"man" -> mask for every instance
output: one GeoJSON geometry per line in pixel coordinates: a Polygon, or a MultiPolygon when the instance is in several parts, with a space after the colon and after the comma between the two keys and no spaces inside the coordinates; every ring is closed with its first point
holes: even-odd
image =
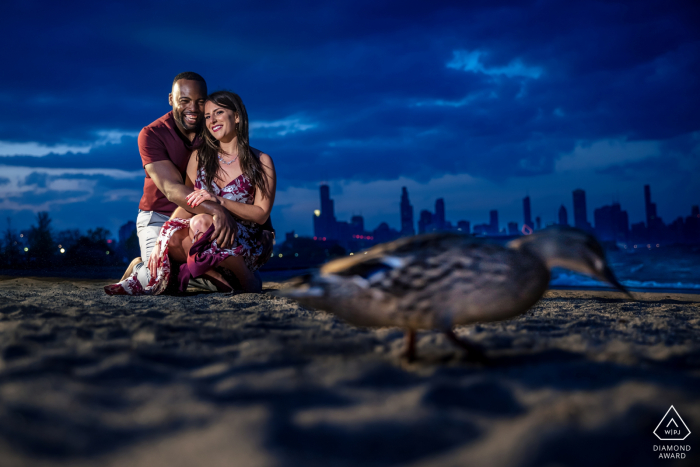
{"type": "MultiPolygon", "coordinates": [[[[122,277],[122,281],[136,270],[141,284],[146,286],[150,279],[147,263],[162,226],[178,206],[194,214],[207,213],[213,217],[215,230],[212,236],[220,247],[226,248],[232,244],[236,233],[236,222],[230,213],[217,203],[206,201],[195,207],[188,206],[186,196],[194,190],[184,184],[186,168],[193,149],[199,142],[196,138],[203,125],[204,104],[207,94],[206,82],[198,73],[184,71],[174,78],[169,100],[173,110],[141,130],[138,139],[139,150],[146,175],[144,183],[144,192],[139,205],[139,212],[136,223],[141,255],[133,260],[122,277]]],[[[264,228],[265,254],[269,255],[272,249],[274,233],[269,219],[264,228]]],[[[192,285],[211,290],[217,290],[203,281],[193,281],[192,285]]]]}

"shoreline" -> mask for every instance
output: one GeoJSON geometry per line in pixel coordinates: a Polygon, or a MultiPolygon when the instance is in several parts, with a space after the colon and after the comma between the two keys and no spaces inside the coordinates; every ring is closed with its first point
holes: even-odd
{"type": "MultiPolygon", "coordinates": [[[[559,286],[548,288],[543,298],[551,298],[558,296],[569,298],[623,298],[624,294],[612,288],[594,287],[559,286]]],[[[643,301],[663,300],[671,298],[689,302],[700,302],[700,291],[693,289],[634,289],[629,289],[636,298],[643,301]]],[[[0,274],[0,282],[18,279],[26,279],[44,282],[81,282],[110,284],[118,281],[119,277],[109,278],[97,278],[69,276],[35,275],[24,275],[20,276],[0,274]]],[[[263,280],[263,286],[264,290],[278,289],[284,281],[299,275],[295,272],[285,271],[268,271],[261,273],[263,280]]]]}

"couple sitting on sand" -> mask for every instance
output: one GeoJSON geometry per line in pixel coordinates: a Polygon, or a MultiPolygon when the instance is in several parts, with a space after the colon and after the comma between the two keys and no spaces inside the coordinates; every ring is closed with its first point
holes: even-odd
{"type": "Polygon", "coordinates": [[[169,99],[172,111],[146,127],[139,134],[138,145],[146,175],[143,196],[140,202],[136,226],[142,256],[133,260],[120,282],[105,287],[106,294],[115,295],[153,295],[176,289],[183,291],[190,285],[206,289],[227,292],[239,287],[248,292],[261,292],[262,282],[256,270],[270,258],[274,234],[269,218],[275,197],[276,175],[271,156],[249,146],[247,112],[239,96],[229,91],[220,91],[207,95],[206,81],[194,72],[184,72],[175,77],[169,99]]]}

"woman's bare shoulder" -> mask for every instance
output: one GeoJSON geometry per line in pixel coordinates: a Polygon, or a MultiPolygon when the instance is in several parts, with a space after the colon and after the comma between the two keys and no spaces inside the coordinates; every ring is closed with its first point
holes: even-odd
{"type": "Polygon", "coordinates": [[[262,162],[267,162],[272,160],[269,154],[266,153],[258,149],[254,148],[250,145],[250,149],[255,156],[262,162]]]}

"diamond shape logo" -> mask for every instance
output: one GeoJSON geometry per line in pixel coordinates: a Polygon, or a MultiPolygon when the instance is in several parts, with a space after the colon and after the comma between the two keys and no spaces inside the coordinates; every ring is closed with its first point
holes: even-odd
{"type": "Polygon", "coordinates": [[[654,431],[654,433],[659,440],[668,441],[679,441],[683,440],[689,436],[690,431],[672,404],[654,431]]]}

